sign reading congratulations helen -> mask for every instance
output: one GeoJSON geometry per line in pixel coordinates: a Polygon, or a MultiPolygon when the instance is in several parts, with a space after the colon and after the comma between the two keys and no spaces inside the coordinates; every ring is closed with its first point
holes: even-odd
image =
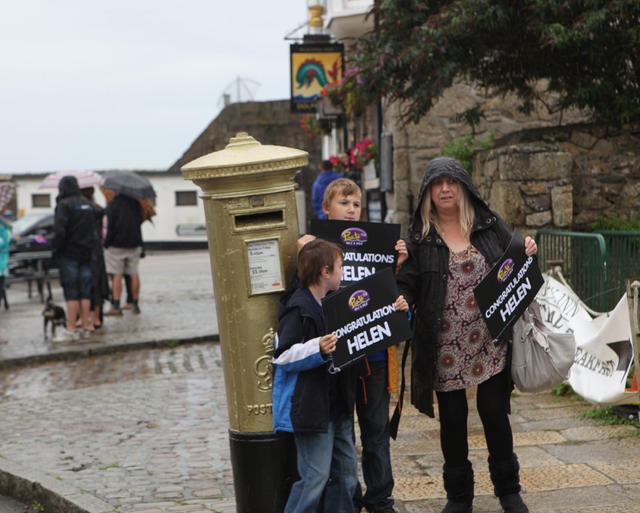
{"type": "Polygon", "coordinates": [[[397,258],[395,246],[400,237],[400,224],[392,224],[334,220],[311,220],[310,233],[318,237],[340,245],[344,252],[342,287],[374,274],[385,267],[395,268],[397,258]]]}
{"type": "Polygon", "coordinates": [[[377,352],[411,337],[411,330],[406,312],[395,310],[394,303],[399,295],[393,271],[389,266],[358,282],[345,287],[323,299],[322,304],[328,333],[335,333],[338,337],[336,349],[332,356],[334,366],[340,368],[350,365],[367,355],[377,352]]]}
{"type": "Polygon", "coordinates": [[[529,257],[525,254],[524,239],[520,233],[516,230],[506,251],[487,275],[473,290],[477,302],[489,330],[495,341],[502,339],[510,328],[533,300],[544,282],[536,260],[533,256],[529,257]]]}

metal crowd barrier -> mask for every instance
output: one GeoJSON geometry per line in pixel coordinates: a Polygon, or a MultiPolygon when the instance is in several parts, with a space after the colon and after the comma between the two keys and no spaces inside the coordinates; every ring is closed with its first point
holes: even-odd
{"type": "Polygon", "coordinates": [[[604,300],[610,309],[614,307],[623,295],[627,292],[626,281],[631,277],[636,277],[640,276],[640,231],[610,231],[598,230],[597,233],[603,236],[605,242],[607,255],[607,274],[609,291],[604,300]]]}
{"type": "Polygon", "coordinates": [[[571,287],[587,306],[596,311],[603,312],[612,310],[627,291],[626,282],[630,277],[640,276],[640,231],[600,231],[592,233],[554,231],[550,230],[540,230],[536,236],[539,264],[543,272],[556,265],[560,265],[564,276],[571,287]]]}
{"type": "Polygon", "coordinates": [[[548,230],[540,230],[536,235],[536,242],[538,246],[538,260],[540,268],[543,272],[556,265],[561,265],[562,273],[568,283],[582,301],[593,310],[601,312],[610,310],[614,307],[615,303],[609,308],[607,304],[607,298],[610,292],[609,287],[607,267],[607,256],[605,240],[601,234],[591,233],[567,232],[548,230]]]}

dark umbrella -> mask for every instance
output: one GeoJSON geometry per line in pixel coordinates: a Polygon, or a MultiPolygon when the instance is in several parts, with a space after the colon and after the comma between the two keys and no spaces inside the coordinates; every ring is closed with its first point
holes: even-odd
{"type": "Polygon", "coordinates": [[[113,191],[119,194],[123,194],[139,200],[156,198],[156,194],[150,181],[145,177],[131,171],[108,171],[103,174],[105,180],[102,187],[113,191]]]}

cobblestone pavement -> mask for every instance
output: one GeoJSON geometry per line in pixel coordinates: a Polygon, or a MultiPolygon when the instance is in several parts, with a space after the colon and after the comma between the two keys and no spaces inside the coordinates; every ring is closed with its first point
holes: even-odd
{"type": "Polygon", "coordinates": [[[6,459],[42,473],[66,486],[75,498],[85,495],[91,511],[164,512],[235,512],[228,441],[226,405],[219,344],[212,342],[94,356],[73,362],[54,362],[1,371],[0,434],[0,454],[6,459]]]}
{"type": "MultiPolygon", "coordinates": [[[[15,497],[36,499],[45,506],[45,513],[235,513],[233,481],[229,454],[228,423],[220,344],[210,336],[217,331],[207,252],[197,254],[149,256],[143,264],[143,314],[108,320],[101,336],[86,343],[54,346],[40,338],[39,301],[25,298],[24,290],[11,288],[11,312],[0,311],[0,335],[9,334],[10,344],[0,348],[0,474],[0,493],[15,497]]],[[[593,407],[574,397],[560,397],[545,393],[514,395],[512,421],[525,499],[533,513],[640,513],[640,437],[633,426],[601,426],[581,415],[593,407]]],[[[442,460],[438,440],[438,423],[406,406],[397,440],[392,442],[396,505],[400,513],[439,513],[445,502],[441,479],[442,460]]],[[[475,513],[500,512],[498,501],[493,497],[486,464],[487,455],[478,417],[472,406],[470,418],[471,459],[476,473],[475,513]]]]}
{"type": "MultiPolygon", "coordinates": [[[[9,462],[17,468],[35,471],[41,483],[52,485],[53,492],[69,499],[82,512],[173,513],[236,512],[228,442],[226,401],[219,343],[205,342],[92,356],[71,362],[61,361],[0,370],[0,469],[9,462]]],[[[640,512],[640,443],[636,429],[630,426],[599,426],[580,415],[593,407],[574,397],[556,397],[550,394],[524,394],[513,398],[513,420],[516,450],[520,458],[525,498],[533,513],[571,513],[640,512]]],[[[444,504],[437,420],[429,419],[409,407],[403,413],[398,440],[392,443],[398,510],[407,513],[438,513],[444,504]]],[[[476,473],[475,513],[499,512],[499,504],[492,494],[486,466],[486,449],[476,413],[470,417],[471,457],[476,473]]]]}

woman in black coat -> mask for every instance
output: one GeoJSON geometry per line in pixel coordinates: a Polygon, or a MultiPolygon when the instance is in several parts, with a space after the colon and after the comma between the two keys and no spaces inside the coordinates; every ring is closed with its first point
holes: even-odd
{"type": "MultiPolygon", "coordinates": [[[[469,176],[458,161],[447,157],[433,159],[427,167],[419,195],[418,206],[412,218],[407,243],[409,255],[397,278],[400,291],[414,309],[415,320],[412,347],[412,402],[422,413],[434,417],[433,391],[438,399],[441,445],[444,457],[443,478],[448,501],[442,513],[471,513],[474,494],[473,470],[468,457],[467,423],[468,409],[466,389],[477,386],[477,407],[484,429],[489,455],[489,468],[495,492],[505,513],[529,513],[520,495],[519,464],[513,449],[513,438],[509,420],[511,383],[509,369],[510,346],[506,339],[494,344],[474,297],[473,290],[508,247],[512,235],[504,221],[486,205],[469,176]]],[[[535,254],[537,249],[534,241],[527,236],[524,243],[527,255],[535,254]]]]}

